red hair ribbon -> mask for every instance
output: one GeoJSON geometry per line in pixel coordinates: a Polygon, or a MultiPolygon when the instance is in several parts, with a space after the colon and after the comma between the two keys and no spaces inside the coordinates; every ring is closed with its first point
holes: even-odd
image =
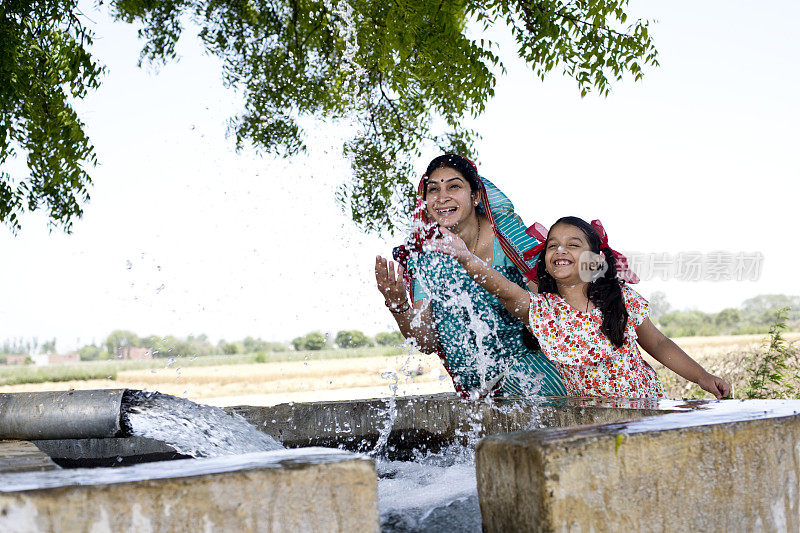
{"type": "Polygon", "coordinates": [[[539,254],[545,248],[547,236],[547,230],[541,223],[535,222],[534,224],[526,229],[526,233],[538,241],[537,245],[523,253],[523,260],[529,261],[539,254]]]}
{"type": "Polygon", "coordinates": [[[618,277],[625,282],[634,284],[640,281],[639,277],[633,271],[628,264],[627,258],[623,254],[611,248],[608,244],[608,236],[600,220],[596,219],[591,221],[591,225],[597,232],[600,237],[601,242],[600,249],[602,250],[606,248],[610,249],[616,260],[617,274],[618,277]]]}

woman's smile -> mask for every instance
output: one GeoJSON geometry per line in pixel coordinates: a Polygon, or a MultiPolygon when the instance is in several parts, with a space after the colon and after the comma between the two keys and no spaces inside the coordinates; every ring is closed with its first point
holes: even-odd
{"type": "Polygon", "coordinates": [[[433,172],[426,182],[426,204],[429,215],[433,218],[436,223],[449,228],[453,228],[460,223],[468,219],[475,212],[471,209],[473,200],[470,187],[468,182],[459,171],[446,167],[442,167],[433,172]]]}

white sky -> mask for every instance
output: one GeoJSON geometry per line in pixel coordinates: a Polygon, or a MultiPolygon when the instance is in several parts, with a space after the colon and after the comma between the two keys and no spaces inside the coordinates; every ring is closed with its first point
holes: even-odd
{"type": "MultiPolygon", "coordinates": [[[[0,229],[0,339],[19,337],[57,338],[60,351],[104,338],[112,329],[130,329],[141,335],[207,334],[213,340],[253,336],[284,341],[312,330],[360,329],[371,334],[394,327],[373,282],[374,255],[389,254],[394,241],[360,234],[334,201],[334,190],[351,175],[340,150],[346,127],[312,125],[307,156],[284,160],[235,153],[224,123],[239,109],[237,95],[221,87],[219,67],[189,38],[180,43],[181,60],[157,71],[136,68],[139,49],[134,28],[87,9],[97,26],[96,57],[110,69],[101,87],[78,106],[101,163],[92,173],[92,199],[71,235],[48,232],[43,215],[28,215],[17,238],[0,229]]],[[[763,293],[800,293],[794,272],[797,263],[798,141],[800,77],[798,73],[800,6],[797,2],[698,1],[635,2],[635,15],[658,19],[652,28],[662,67],[648,70],[644,81],[616,83],[609,98],[579,97],[575,82],[555,74],[542,83],[512,58],[514,50],[503,51],[509,73],[498,81],[497,95],[474,125],[484,135],[478,146],[480,172],[505,189],[528,225],[537,220],[547,225],[566,214],[602,219],[615,248],[657,253],[730,251],[763,253],[763,268],[759,281],[724,282],[644,281],[638,288],[645,296],[660,289],[675,307],[716,311],[763,293]]],[[[430,157],[430,153],[418,165],[420,175],[430,157]]]]}

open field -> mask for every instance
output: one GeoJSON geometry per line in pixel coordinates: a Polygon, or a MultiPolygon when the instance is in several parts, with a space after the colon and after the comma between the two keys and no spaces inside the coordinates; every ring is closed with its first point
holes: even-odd
{"type": "Polygon", "coordinates": [[[377,397],[391,395],[391,385],[397,385],[398,394],[426,394],[453,390],[452,385],[436,355],[402,353],[398,355],[334,359],[330,358],[266,363],[247,363],[194,366],[180,366],[181,361],[166,367],[163,360],[160,367],[117,370],[113,379],[97,379],[31,383],[19,383],[0,387],[0,392],[111,388],[131,388],[162,392],[217,405],[242,404],[244,398],[250,405],[267,405],[289,401],[315,401],[323,399],[345,399],[359,397],[377,397]]]}
{"type": "Polygon", "coordinates": [[[46,366],[0,366],[0,386],[17,384],[104,379],[116,380],[118,372],[144,369],[157,370],[172,367],[176,368],[222,366],[257,363],[259,358],[264,362],[276,362],[342,359],[398,355],[406,353],[407,349],[396,347],[371,347],[367,348],[326,350],[304,352],[277,352],[257,354],[198,356],[190,357],[176,356],[134,361],[126,360],[89,361],[76,364],[70,364],[46,366]]]}
{"type": "MultiPolygon", "coordinates": [[[[79,379],[55,382],[19,383],[0,386],[0,392],[110,388],[134,388],[167,393],[214,405],[232,405],[237,404],[268,405],[291,401],[315,401],[389,396],[392,392],[390,386],[396,384],[399,395],[438,393],[453,390],[451,382],[436,355],[410,354],[398,348],[390,355],[380,355],[377,348],[346,351],[336,350],[337,354],[318,353],[314,355],[290,352],[298,360],[261,363],[253,363],[253,355],[176,360],[172,363],[164,359],[142,362],[103,362],[110,371],[104,379],[79,379]],[[348,358],[332,358],[340,353],[348,358]]],[[[741,380],[748,355],[762,346],[765,336],[760,335],[675,338],[676,342],[708,369],[735,383],[741,380]]],[[[658,371],[670,395],[677,397],[698,395],[692,386],[645,356],[658,371]]],[[[786,333],[789,342],[800,343],[800,333],[786,333]]]]}

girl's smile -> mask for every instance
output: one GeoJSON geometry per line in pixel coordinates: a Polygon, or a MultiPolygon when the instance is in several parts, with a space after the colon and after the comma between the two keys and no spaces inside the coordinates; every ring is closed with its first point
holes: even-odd
{"type": "Polygon", "coordinates": [[[545,260],[547,271],[558,283],[578,283],[582,281],[579,274],[579,262],[581,254],[590,249],[585,235],[582,230],[574,226],[566,224],[558,224],[550,230],[545,250],[545,260]]]}

